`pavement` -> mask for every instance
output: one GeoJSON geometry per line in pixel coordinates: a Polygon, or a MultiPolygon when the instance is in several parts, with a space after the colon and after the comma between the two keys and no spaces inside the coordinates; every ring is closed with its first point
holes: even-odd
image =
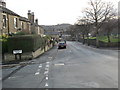
{"type": "Polygon", "coordinates": [[[2,84],[3,88],[118,88],[118,51],[116,50],[110,50],[102,49],[98,49],[83,45],[81,43],[77,42],[69,42],[68,40],[67,45],[67,49],[59,49],[58,51],[57,47],[55,47],[39,57],[35,59],[28,62],[23,62],[20,64],[13,67],[4,68],[2,71],[3,73],[3,77],[4,79],[2,84]]]}

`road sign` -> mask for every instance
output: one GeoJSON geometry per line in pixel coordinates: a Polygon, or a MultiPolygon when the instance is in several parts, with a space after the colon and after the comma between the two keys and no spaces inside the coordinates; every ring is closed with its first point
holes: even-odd
{"type": "Polygon", "coordinates": [[[22,50],[13,50],[13,54],[22,54],[22,50]]]}

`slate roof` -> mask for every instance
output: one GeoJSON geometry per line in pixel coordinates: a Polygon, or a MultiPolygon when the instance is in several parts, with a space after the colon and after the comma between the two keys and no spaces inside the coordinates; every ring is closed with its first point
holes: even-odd
{"type": "Polygon", "coordinates": [[[0,6],[0,12],[6,13],[11,15],[18,16],[19,16],[19,15],[7,8],[0,6]]]}
{"type": "Polygon", "coordinates": [[[20,19],[20,21],[31,22],[25,17],[20,17],[19,21],[20,19]]]}
{"type": "Polygon", "coordinates": [[[59,32],[46,32],[45,30],[45,34],[48,35],[59,35],[59,32]]]}

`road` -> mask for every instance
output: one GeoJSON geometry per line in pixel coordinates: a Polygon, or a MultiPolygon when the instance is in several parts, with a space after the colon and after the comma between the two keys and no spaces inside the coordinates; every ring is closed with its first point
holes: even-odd
{"type": "MultiPolygon", "coordinates": [[[[3,81],[3,88],[118,88],[118,54],[117,50],[98,49],[83,45],[81,43],[77,42],[69,42],[68,40],[67,45],[67,49],[62,49],[58,50],[57,47],[55,47],[38,58],[31,61],[33,63],[26,65],[16,72],[7,78],[3,81]]],[[[3,69],[3,74],[7,73],[11,68],[7,69],[3,69]]]]}

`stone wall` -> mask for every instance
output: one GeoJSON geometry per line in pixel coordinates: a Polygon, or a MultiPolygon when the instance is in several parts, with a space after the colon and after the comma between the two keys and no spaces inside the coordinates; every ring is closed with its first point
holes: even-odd
{"type": "MultiPolygon", "coordinates": [[[[108,43],[100,41],[99,42],[99,47],[119,47],[120,42],[114,42],[108,43]]],[[[89,40],[88,42],[86,38],[85,41],[84,40],[82,39],[78,39],[80,40],[78,41],[83,43],[83,41],[86,43],[84,44],[90,44],[88,45],[96,46],[96,39],[89,39],[89,40]]]]}
{"type": "MultiPolygon", "coordinates": [[[[43,49],[40,48],[33,52],[26,52],[21,54],[21,61],[26,60],[28,60],[36,58],[47,51],[53,47],[52,43],[50,46],[45,46],[45,48],[43,49]]],[[[12,53],[6,53],[5,56],[5,58],[3,62],[7,62],[16,61],[15,59],[15,55],[12,53]]],[[[20,61],[19,58],[18,54],[17,56],[19,61],[20,61]]]]}

